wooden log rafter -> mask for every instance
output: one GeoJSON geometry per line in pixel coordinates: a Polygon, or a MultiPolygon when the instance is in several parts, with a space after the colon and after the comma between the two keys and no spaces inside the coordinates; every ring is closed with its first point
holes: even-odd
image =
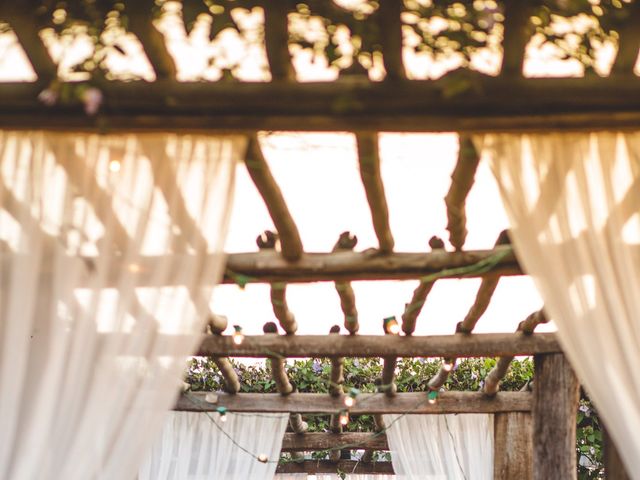
{"type": "Polygon", "coordinates": [[[534,29],[533,25],[530,19],[535,10],[535,5],[531,2],[523,2],[519,0],[504,0],[504,17],[505,15],[502,47],[503,45],[503,56],[501,70],[501,76],[506,77],[522,77],[525,57],[526,47],[533,33],[534,29]]]}
{"type": "MultiPolygon", "coordinates": [[[[231,394],[234,394],[240,391],[240,384],[238,376],[231,363],[227,357],[212,357],[212,359],[219,370],[223,378],[225,386],[225,391],[231,394]]],[[[220,315],[211,314],[208,318],[206,328],[209,334],[216,335],[221,335],[226,328],[228,323],[227,317],[220,315]]]]}
{"type": "Polygon", "coordinates": [[[465,335],[401,336],[391,335],[331,335],[269,335],[245,336],[241,345],[236,345],[230,336],[205,336],[197,352],[197,356],[222,356],[264,358],[275,355],[290,358],[369,357],[383,357],[387,356],[402,357],[485,357],[530,355],[538,353],[557,353],[562,351],[554,333],[541,333],[530,335],[524,335],[520,333],[485,333],[465,335]]]}
{"type": "Polygon", "coordinates": [[[52,81],[57,78],[58,66],[53,60],[47,48],[39,35],[39,27],[34,16],[34,12],[28,4],[30,2],[16,2],[6,1],[0,3],[0,19],[8,22],[17,38],[31,65],[38,78],[40,87],[46,86],[52,81]]]}
{"type": "MultiPolygon", "coordinates": [[[[456,333],[469,334],[474,330],[475,326],[488,307],[500,279],[500,275],[491,275],[483,278],[477,292],[474,302],[463,320],[456,325],[456,333]]],[[[440,389],[444,385],[450,374],[456,361],[456,357],[448,357],[444,362],[437,374],[429,381],[429,388],[435,391],[440,389]]],[[[505,229],[499,235],[494,246],[506,245],[509,241],[508,233],[505,229]]]]}
{"type": "Polygon", "coordinates": [[[297,473],[318,474],[326,473],[335,475],[336,471],[348,472],[355,475],[360,474],[380,474],[393,475],[394,471],[391,462],[387,461],[365,463],[353,460],[341,460],[337,462],[326,460],[305,460],[301,462],[290,462],[279,465],[276,469],[276,473],[281,474],[293,474],[297,473]]]}
{"type": "Polygon", "coordinates": [[[288,46],[289,37],[288,24],[288,7],[287,2],[263,2],[264,20],[265,49],[272,78],[275,81],[295,81],[295,71],[291,61],[291,57],[288,46]]]}
{"type": "Polygon", "coordinates": [[[299,259],[303,251],[302,243],[299,232],[287,206],[281,191],[270,170],[259,143],[257,134],[251,134],[249,138],[245,162],[249,174],[263,199],[278,233],[282,256],[289,261],[295,261],[299,259]]]}
{"type": "Polygon", "coordinates": [[[637,62],[640,51],[640,30],[637,28],[640,23],[640,5],[636,2],[626,5],[628,16],[622,25],[617,29],[618,35],[618,51],[610,74],[616,76],[633,74],[635,66],[637,62]]]}
{"type": "Polygon", "coordinates": [[[151,17],[151,13],[155,6],[154,0],[136,0],[126,2],[126,7],[128,18],[128,30],[136,36],[140,42],[145,54],[149,61],[154,71],[157,79],[163,79],[176,80],[177,68],[174,60],[168,49],[166,40],[164,36],[153,24],[151,17]]]}
{"type": "Polygon", "coordinates": [[[445,198],[445,202],[448,220],[447,229],[449,232],[449,241],[456,250],[461,250],[465,242],[467,234],[466,223],[466,200],[475,180],[475,174],[480,161],[480,157],[474,145],[470,135],[464,134],[459,134],[459,149],[457,162],[451,177],[451,186],[445,198]]]}
{"type": "MultiPolygon", "coordinates": [[[[409,411],[416,414],[467,413],[490,413],[516,411],[531,411],[532,399],[532,392],[500,392],[491,399],[480,392],[447,391],[439,393],[437,404],[426,402],[427,392],[417,392],[397,393],[393,398],[380,393],[360,393],[358,400],[350,410],[350,414],[386,414],[393,413],[402,414],[409,411]]],[[[345,409],[341,398],[321,393],[293,393],[284,396],[278,393],[240,393],[233,395],[222,393],[217,394],[217,403],[210,403],[206,400],[207,392],[187,392],[180,396],[173,409],[179,411],[212,412],[222,405],[230,412],[252,412],[304,414],[308,413],[323,414],[333,414],[345,409]]]]}
{"type": "Polygon", "coordinates": [[[374,230],[379,242],[379,249],[381,253],[389,253],[393,250],[394,242],[389,223],[389,213],[380,170],[380,162],[377,133],[366,133],[360,132],[355,134],[357,146],[360,170],[360,174],[371,213],[374,230]]]}
{"type": "Polygon", "coordinates": [[[376,450],[389,450],[386,434],[375,432],[346,432],[337,434],[329,432],[312,432],[307,433],[303,436],[292,434],[285,434],[283,440],[282,451],[312,451],[336,449],[353,445],[358,445],[353,449],[376,450]]]}
{"type": "Polygon", "coordinates": [[[390,1],[386,0],[379,3],[379,8],[375,14],[379,27],[381,35],[380,36],[382,44],[383,62],[386,73],[386,79],[393,81],[406,79],[406,74],[403,62],[403,40],[401,14],[402,14],[403,5],[401,1],[393,0],[390,1]]]}
{"type": "MultiPolygon", "coordinates": [[[[504,356],[499,358],[492,370],[487,374],[483,388],[483,392],[487,395],[495,395],[499,390],[501,381],[506,375],[510,365],[515,356],[504,356]]],[[[531,314],[519,324],[517,331],[525,335],[531,335],[539,324],[547,323],[548,319],[542,309],[531,314]]]]}
{"type": "MultiPolygon", "coordinates": [[[[359,329],[358,316],[355,299],[355,294],[350,282],[344,281],[340,282],[335,282],[335,287],[340,299],[340,305],[344,315],[344,325],[350,334],[356,334],[359,329]]],[[[342,232],[332,251],[352,251],[357,243],[357,237],[347,232],[342,232]]]]}
{"type": "MultiPolygon", "coordinates": [[[[427,280],[429,281],[420,281],[420,283],[413,293],[411,301],[405,305],[405,309],[402,316],[402,330],[407,335],[412,335],[415,330],[417,319],[420,314],[428,296],[436,281],[427,280]]],[[[444,249],[444,243],[440,238],[433,236],[429,241],[429,245],[432,250],[444,249]]]]}
{"type": "MultiPolygon", "coordinates": [[[[275,282],[270,284],[270,297],[273,311],[281,326],[288,335],[293,335],[297,330],[297,323],[293,314],[289,309],[286,299],[286,284],[281,282],[275,282]]],[[[278,243],[278,237],[276,233],[269,231],[265,231],[262,235],[258,236],[256,240],[258,247],[262,250],[268,249],[275,250],[278,243]]]]}
{"type": "MultiPolygon", "coordinates": [[[[339,397],[343,395],[344,371],[344,357],[330,357],[331,367],[329,393],[334,397],[339,397]]],[[[342,432],[342,425],[340,422],[340,416],[335,413],[331,415],[329,424],[331,432],[338,434],[342,432]]],[[[330,460],[335,461],[339,460],[341,456],[341,452],[338,450],[332,450],[330,453],[330,460]]],[[[337,324],[330,328],[330,336],[334,336],[339,334],[340,328],[337,324]]]]}

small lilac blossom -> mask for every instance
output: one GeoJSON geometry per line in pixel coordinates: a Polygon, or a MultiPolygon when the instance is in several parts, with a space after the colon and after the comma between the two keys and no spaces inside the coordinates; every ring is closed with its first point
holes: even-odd
{"type": "Polygon", "coordinates": [[[317,361],[314,361],[312,365],[312,371],[317,374],[319,374],[322,372],[322,368],[321,364],[317,361]]]}
{"type": "Polygon", "coordinates": [[[86,115],[95,115],[99,109],[102,103],[103,99],[103,94],[98,88],[92,87],[84,91],[82,95],[82,100],[84,104],[85,110],[86,115]]]}
{"type": "Polygon", "coordinates": [[[40,92],[37,98],[41,102],[45,105],[49,107],[55,105],[58,99],[58,92],[52,89],[48,88],[40,92]]]}

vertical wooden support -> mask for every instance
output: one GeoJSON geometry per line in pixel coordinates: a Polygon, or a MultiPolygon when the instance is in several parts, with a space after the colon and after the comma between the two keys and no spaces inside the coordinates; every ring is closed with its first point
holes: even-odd
{"type": "Polygon", "coordinates": [[[394,239],[390,228],[388,207],[385,195],[380,169],[380,160],[378,146],[378,137],[377,133],[356,133],[356,137],[361,177],[362,181],[370,208],[372,219],[374,229],[379,242],[379,248],[382,253],[389,253],[393,250],[394,244],[394,239]]]}
{"type": "Polygon", "coordinates": [[[609,480],[629,480],[630,478],[614,443],[606,428],[603,428],[604,459],[605,471],[605,478],[609,480]]]}
{"type": "Polygon", "coordinates": [[[507,412],[494,414],[494,480],[532,480],[533,471],[532,464],[532,417],[530,412],[507,412]]]}
{"type": "Polygon", "coordinates": [[[379,4],[379,8],[377,15],[381,35],[380,40],[382,44],[383,56],[383,61],[386,72],[386,80],[401,80],[406,78],[402,55],[403,45],[402,26],[401,15],[403,8],[403,0],[382,0],[379,4]]]}
{"type": "MultiPolygon", "coordinates": [[[[342,282],[335,282],[335,287],[340,299],[340,304],[345,318],[344,323],[345,327],[352,335],[357,333],[359,329],[358,316],[355,300],[355,296],[354,291],[350,282],[340,281],[342,282]]],[[[352,251],[357,243],[357,237],[346,231],[341,234],[333,249],[334,252],[341,251],[352,251]]]]}
{"type": "Polygon", "coordinates": [[[291,81],[295,81],[295,72],[291,62],[291,56],[288,49],[288,42],[289,38],[288,27],[288,6],[287,2],[281,2],[265,1],[263,5],[264,17],[264,34],[265,48],[271,74],[272,80],[276,81],[280,80],[291,81]]]}
{"type": "Polygon", "coordinates": [[[640,28],[638,28],[640,20],[640,4],[636,2],[624,7],[628,10],[629,15],[621,26],[617,30],[619,36],[618,41],[618,50],[616,58],[611,71],[611,75],[624,75],[629,76],[633,75],[635,66],[640,52],[640,28]]]}
{"type": "Polygon", "coordinates": [[[505,0],[504,7],[504,17],[505,15],[503,40],[502,44],[503,48],[503,58],[501,70],[501,75],[517,77],[522,76],[523,70],[526,47],[533,32],[533,27],[530,18],[535,9],[532,6],[532,2],[524,2],[521,0],[505,0]]]}
{"type": "Polygon", "coordinates": [[[579,383],[568,361],[563,354],[539,354],[534,357],[535,367],[535,384],[533,390],[533,480],[566,479],[577,479],[576,442],[576,414],[579,397],[579,383]]]}

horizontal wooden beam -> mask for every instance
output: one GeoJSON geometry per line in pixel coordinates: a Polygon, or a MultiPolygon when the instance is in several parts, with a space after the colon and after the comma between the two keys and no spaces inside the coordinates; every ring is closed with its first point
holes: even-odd
{"type": "Polygon", "coordinates": [[[303,253],[298,262],[288,262],[276,252],[266,250],[254,253],[241,253],[228,255],[224,283],[250,282],[279,282],[294,283],[326,281],[415,279],[434,274],[442,274],[440,278],[478,277],[493,273],[504,275],[522,275],[522,271],[510,247],[499,247],[492,250],[480,250],[457,252],[448,252],[443,250],[421,253],[399,253],[381,254],[376,251],[355,252],[347,251],[339,251],[328,253],[303,253]],[[492,267],[477,273],[470,271],[463,274],[453,269],[472,267],[479,262],[486,262],[495,257],[500,256],[492,267]]]}
{"type": "Polygon", "coordinates": [[[36,97],[48,84],[40,83],[0,83],[0,128],[40,128],[57,130],[122,131],[175,131],[208,132],[260,130],[333,131],[347,130],[374,131],[543,131],[636,128],[640,126],[640,79],[634,75],[605,78],[516,78],[490,77],[462,71],[434,81],[395,81],[373,82],[349,79],[332,82],[297,83],[280,81],[258,83],[238,82],[179,82],[166,80],[123,82],[114,81],[98,83],[105,96],[99,115],[88,117],[84,114],[81,101],[46,108],[36,97]]]}
{"type": "MultiPolygon", "coordinates": [[[[431,414],[454,413],[490,413],[514,411],[531,411],[532,394],[528,392],[500,392],[494,397],[490,398],[479,392],[440,392],[436,404],[429,404],[426,392],[399,393],[392,397],[387,396],[383,393],[363,393],[359,395],[354,406],[349,409],[351,414],[363,414],[376,413],[385,414],[398,413],[431,414]]],[[[217,392],[215,404],[207,401],[207,394],[203,392],[194,392],[181,395],[173,409],[179,411],[212,412],[221,406],[226,407],[229,412],[301,413],[335,413],[345,409],[343,399],[326,394],[306,393],[295,393],[285,396],[275,393],[241,393],[233,395],[217,392]]]]}
{"type": "Polygon", "coordinates": [[[285,433],[281,449],[284,451],[311,451],[348,448],[356,449],[389,450],[386,434],[382,433],[366,432],[347,432],[343,433],[319,432],[314,432],[301,435],[293,433],[285,433]]]}
{"type": "Polygon", "coordinates": [[[260,357],[279,356],[292,358],[345,357],[469,357],[533,355],[539,353],[557,353],[562,351],[553,333],[544,333],[529,335],[518,333],[488,333],[486,334],[466,334],[419,336],[373,335],[330,335],[326,336],[314,335],[272,335],[246,336],[241,345],[236,345],[231,336],[210,335],[204,339],[197,353],[198,356],[260,357]]]}
{"type": "Polygon", "coordinates": [[[316,474],[335,474],[338,470],[344,472],[351,474],[380,474],[393,475],[394,471],[391,462],[387,461],[379,462],[366,462],[350,460],[341,460],[337,462],[326,460],[305,460],[301,462],[292,462],[278,465],[275,473],[282,474],[293,474],[297,473],[316,474]]]}

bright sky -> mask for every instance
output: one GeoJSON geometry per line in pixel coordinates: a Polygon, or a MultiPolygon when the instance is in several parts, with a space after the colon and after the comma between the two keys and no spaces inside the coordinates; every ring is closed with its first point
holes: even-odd
{"type": "MultiPolygon", "coordinates": [[[[306,251],[330,251],[341,232],[348,230],[358,236],[357,251],[377,246],[363,188],[359,176],[354,136],[347,133],[275,133],[261,136],[263,149],[298,226],[306,251]]],[[[447,240],[444,197],[448,189],[457,154],[456,134],[380,134],[380,145],[383,177],[397,251],[427,252],[427,241],[433,234],[447,240]]],[[[264,51],[260,44],[259,26],[262,21],[261,10],[239,11],[234,16],[243,33],[225,29],[213,42],[208,40],[208,21],[199,21],[188,38],[181,27],[177,5],[169,3],[165,17],[157,26],[169,39],[181,80],[217,80],[222,68],[237,66],[234,71],[241,80],[263,81],[269,79],[264,51]]],[[[467,205],[469,235],[465,247],[469,249],[491,249],[499,232],[509,226],[495,184],[487,164],[481,163],[467,205]]],[[[430,294],[417,323],[416,334],[448,334],[454,332],[456,323],[463,319],[474,299],[480,279],[439,280],[430,294]]],[[[300,334],[326,334],[332,325],[344,323],[338,296],[331,282],[288,286],[287,300],[298,321],[300,334]]],[[[405,303],[410,300],[418,281],[382,281],[378,282],[354,282],[361,334],[382,334],[382,318],[392,315],[401,316],[405,303]]],[[[514,331],[519,321],[543,305],[529,277],[509,277],[501,280],[489,308],[478,324],[477,332],[514,331]]],[[[262,200],[242,165],[237,168],[236,193],[227,247],[228,252],[256,251],[255,237],[273,225],[262,200]]],[[[248,285],[244,290],[230,284],[216,288],[214,303],[216,313],[228,316],[231,324],[240,324],[247,334],[260,333],[263,323],[273,320],[268,285],[248,285]]],[[[113,21],[104,40],[115,42],[125,51],[107,49],[106,61],[115,77],[130,78],[132,74],[151,81],[154,75],[137,40],[129,34],[123,41],[123,31],[113,21]]],[[[60,76],[72,80],[84,80],[83,74],[73,73],[71,66],[88,59],[94,47],[81,29],[75,36],[57,37],[52,31],[42,34],[52,54],[60,64],[60,76]]],[[[533,37],[527,51],[525,74],[529,76],[562,76],[582,74],[582,67],[575,61],[560,60],[560,53],[548,45],[540,47],[540,38],[533,37]]],[[[35,76],[13,33],[0,35],[0,81],[34,81],[35,76]]],[[[434,78],[459,65],[457,57],[437,63],[425,53],[417,54],[408,46],[403,54],[410,78],[434,78]]],[[[337,70],[320,57],[313,58],[309,51],[294,51],[294,62],[300,81],[336,79],[337,70]]],[[[494,75],[499,65],[499,51],[488,49],[475,56],[473,67],[494,75]]],[[[612,43],[606,43],[598,50],[597,69],[605,73],[610,66],[616,49],[612,43]]],[[[313,39],[326,34],[314,19],[294,26],[313,39]]],[[[561,20],[556,28],[579,31],[588,27],[589,19],[577,18],[571,22],[561,20]]],[[[349,53],[349,35],[340,30],[343,51],[349,53]]],[[[379,79],[384,72],[374,67],[370,73],[371,79],[379,79]]],[[[412,45],[411,31],[405,32],[405,45],[412,45]]],[[[363,3],[359,0],[341,0],[339,3],[363,3]]],[[[551,323],[539,330],[553,330],[551,323]]]]}

